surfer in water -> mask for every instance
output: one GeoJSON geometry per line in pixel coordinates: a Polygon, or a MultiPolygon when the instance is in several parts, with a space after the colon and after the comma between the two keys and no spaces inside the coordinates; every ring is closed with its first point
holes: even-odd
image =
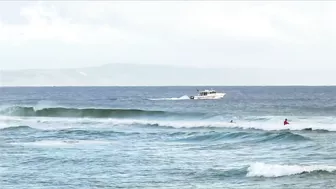
{"type": "Polygon", "coordinates": [[[288,119],[285,119],[284,124],[284,125],[288,125],[290,123],[286,120],[288,119]]]}

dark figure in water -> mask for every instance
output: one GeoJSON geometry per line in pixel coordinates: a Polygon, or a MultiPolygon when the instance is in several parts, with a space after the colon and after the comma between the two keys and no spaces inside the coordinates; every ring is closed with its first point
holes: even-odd
{"type": "Polygon", "coordinates": [[[284,124],[285,125],[289,124],[290,123],[286,120],[288,119],[285,119],[284,124]]]}
{"type": "Polygon", "coordinates": [[[233,123],[233,120],[231,120],[230,123],[233,123]]]}

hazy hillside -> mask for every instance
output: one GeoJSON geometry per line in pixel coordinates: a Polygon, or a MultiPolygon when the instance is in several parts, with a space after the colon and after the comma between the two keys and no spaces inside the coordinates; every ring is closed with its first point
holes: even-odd
{"type": "Polygon", "coordinates": [[[24,70],[8,71],[4,70],[0,71],[0,84],[3,86],[125,86],[144,85],[148,86],[155,85],[241,85],[331,85],[336,84],[336,78],[332,71],[328,72],[317,72],[319,71],[309,72],[276,70],[264,69],[223,69],[207,68],[208,69],[180,67],[151,65],[119,64],[109,64],[97,67],[72,69],[34,70],[24,70]],[[300,82],[294,83],[292,82],[294,78],[300,82]]]}

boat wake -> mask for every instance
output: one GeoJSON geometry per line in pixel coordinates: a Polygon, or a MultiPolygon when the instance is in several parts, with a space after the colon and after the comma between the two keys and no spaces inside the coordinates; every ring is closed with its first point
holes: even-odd
{"type": "Polygon", "coordinates": [[[172,101],[177,100],[190,100],[189,96],[185,95],[180,97],[164,98],[152,98],[148,100],[157,101],[165,101],[174,100],[172,101]]]}

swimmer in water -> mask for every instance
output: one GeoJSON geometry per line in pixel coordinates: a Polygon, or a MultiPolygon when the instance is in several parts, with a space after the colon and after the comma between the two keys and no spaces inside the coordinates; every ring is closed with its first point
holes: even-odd
{"type": "Polygon", "coordinates": [[[288,119],[285,119],[284,124],[284,125],[288,125],[290,123],[286,120],[288,119]]]}

